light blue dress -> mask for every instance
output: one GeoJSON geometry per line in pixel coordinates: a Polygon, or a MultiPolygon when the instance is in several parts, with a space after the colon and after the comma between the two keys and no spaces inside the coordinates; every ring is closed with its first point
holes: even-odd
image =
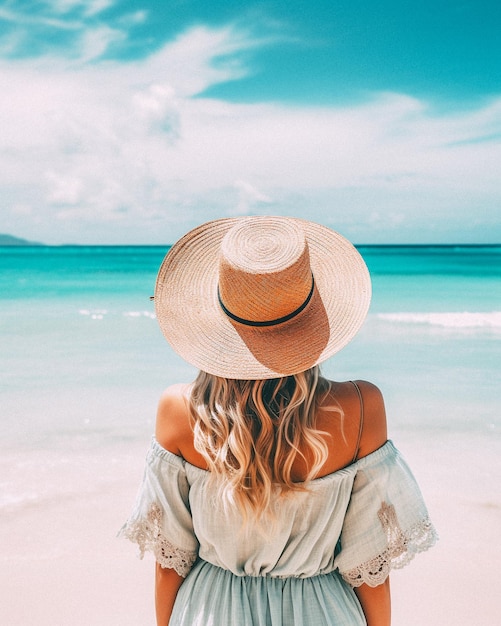
{"type": "Polygon", "coordinates": [[[272,518],[260,527],[244,525],[238,512],[224,508],[208,472],[194,466],[163,448],[153,439],[147,458],[145,474],[132,514],[121,533],[139,545],[141,557],[149,549],[163,567],[173,568],[185,579],[178,593],[170,622],[171,626],[361,626],[367,624],[353,588],[364,583],[373,586],[383,583],[391,568],[403,567],[417,553],[433,546],[436,536],[415,478],[390,440],[376,451],[345,468],[310,482],[306,491],[275,498],[272,518]]]}

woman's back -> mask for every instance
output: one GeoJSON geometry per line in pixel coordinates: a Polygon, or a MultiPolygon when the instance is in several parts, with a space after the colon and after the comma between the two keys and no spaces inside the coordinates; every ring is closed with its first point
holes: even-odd
{"type": "MultiPolygon", "coordinates": [[[[328,382],[328,391],[320,402],[316,416],[316,428],[324,433],[324,440],[328,449],[328,456],[317,477],[325,476],[347,466],[356,459],[369,454],[384,444],[387,438],[386,418],[383,398],[378,388],[372,384],[364,381],[350,382],[328,382]]],[[[203,456],[194,448],[193,429],[189,406],[190,385],[175,385],[166,389],[160,400],[158,409],[155,435],[158,442],[166,449],[182,457],[191,464],[203,469],[207,469],[207,464],[203,456]]],[[[310,470],[305,459],[299,455],[292,466],[292,476],[295,482],[303,482],[310,470]]]]}

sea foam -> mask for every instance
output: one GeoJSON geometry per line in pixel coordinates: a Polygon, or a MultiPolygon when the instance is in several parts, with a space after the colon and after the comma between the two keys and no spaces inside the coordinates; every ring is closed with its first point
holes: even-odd
{"type": "Polygon", "coordinates": [[[456,329],[466,329],[485,328],[501,330],[501,311],[493,311],[491,312],[429,312],[425,313],[413,312],[380,313],[377,317],[382,320],[390,322],[409,324],[424,324],[456,329]]]}

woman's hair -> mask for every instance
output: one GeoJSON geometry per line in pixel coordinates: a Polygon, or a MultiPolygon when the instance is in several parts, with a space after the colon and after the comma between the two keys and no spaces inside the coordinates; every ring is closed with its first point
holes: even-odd
{"type": "Polygon", "coordinates": [[[194,446],[204,458],[213,477],[221,478],[220,493],[225,503],[234,502],[246,520],[250,516],[256,519],[268,511],[272,494],[277,487],[281,494],[305,489],[305,483],[315,476],[327,459],[328,451],[324,433],[315,428],[315,419],[319,402],[329,390],[329,383],[321,377],[318,366],[304,372],[286,377],[267,380],[237,380],[227,379],[200,372],[192,386],[190,401],[190,411],[194,427],[194,446]],[[304,483],[294,482],[292,475],[293,464],[298,457],[302,458],[309,469],[304,483]]]}

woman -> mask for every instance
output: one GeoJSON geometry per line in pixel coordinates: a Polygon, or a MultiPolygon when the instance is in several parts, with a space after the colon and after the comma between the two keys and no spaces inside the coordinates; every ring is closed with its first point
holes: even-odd
{"type": "Polygon", "coordinates": [[[322,378],[317,366],[350,342],[364,321],[370,301],[370,280],[367,268],[355,248],[340,235],[323,226],[295,218],[253,217],[217,220],[203,225],[187,234],[169,251],[160,269],[155,290],[155,307],[161,330],[176,352],[201,370],[193,384],[167,388],[159,404],[155,437],[148,455],[144,481],[132,515],[122,533],[156,556],[156,605],[158,626],[287,626],[291,625],[386,626],[390,624],[389,570],[406,564],[416,553],[433,545],[436,535],[411,472],[388,438],[382,393],[373,385],[364,381],[338,383],[322,378]]]}

